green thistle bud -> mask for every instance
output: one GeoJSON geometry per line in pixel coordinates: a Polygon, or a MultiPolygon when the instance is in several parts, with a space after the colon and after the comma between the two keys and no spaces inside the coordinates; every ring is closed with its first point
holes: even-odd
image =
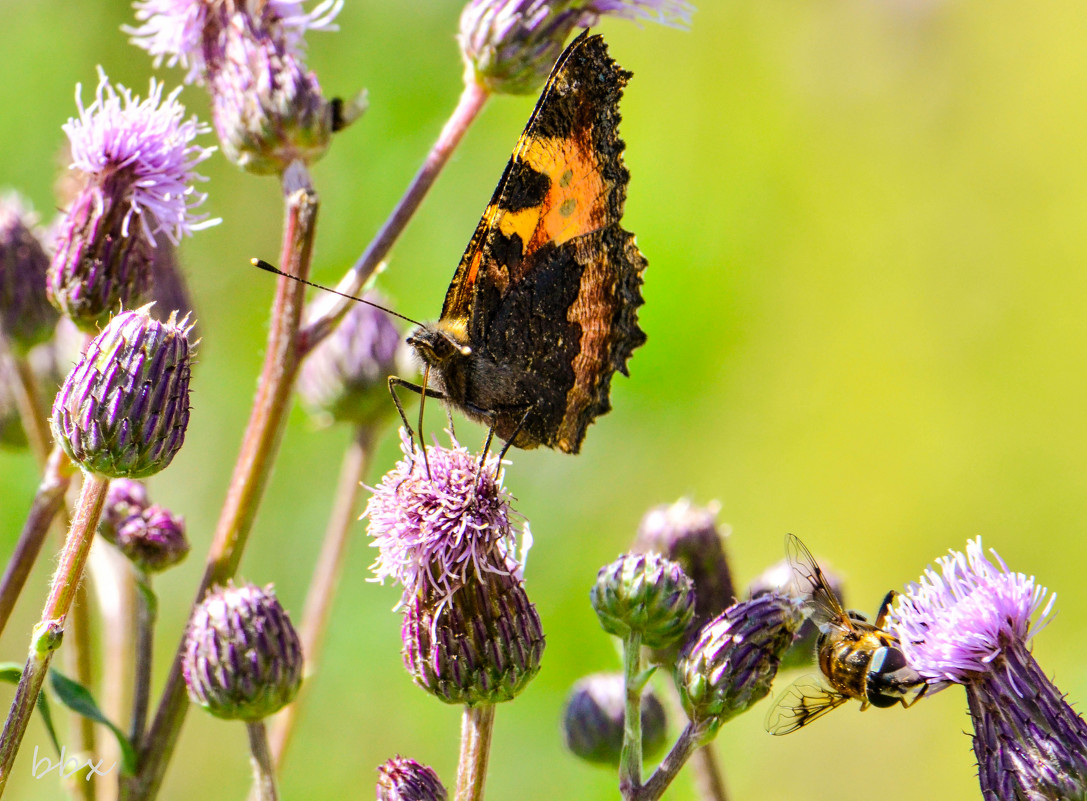
{"type": "Polygon", "coordinates": [[[683,636],[694,614],[695,608],[694,586],[679,565],[655,553],[643,554],[626,554],[600,570],[591,592],[591,602],[606,632],[625,639],[631,632],[640,633],[643,645],[652,648],[666,648],[683,636]]]}
{"type": "Polygon", "coordinates": [[[55,397],[51,422],[54,438],[71,458],[85,470],[112,478],[150,476],[166,467],[182,445],[189,416],[190,350],[187,319],[177,322],[172,314],[165,324],[150,318],[150,306],[117,315],[91,343],[55,397]]]}
{"type": "Polygon", "coordinates": [[[781,656],[789,646],[805,618],[803,602],[772,593],[735,604],[704,626],[675,665],[674,678],[684,707],[692,723],[702,728],[702,743],[711,740],[723,723],[743,712],[767,695],[779,668],[781,656]]]}
{"type": "Polygon", "coordinates": [[[378,769],[379,776],[376,788],[376,801],[446,801],[447,793],[436,772],[431,768],[406,757],[397,756],[383,763],[378,769]]]}
{"type": "Polygon", "coordinates": [[[404,665],[418,685],[445,702],[472,706],[502,702],[513,699],[537,675],[545,642],[540,619],[519,578],[509,575],[491,573],[483,580],[472,577],[446,600],[430,592],[408,603],[402,629],[404,665]]]}
{"type": "Polygon", "coordinates": [[[30,347],[50,339],[59,315],[49,302],[46,293],[46,275],[49,265],[49,258],[34,231],[36,221],[16,194],[0,195],[0,332],[11,348],[20,354],[25,354],[30,347]]]}
{"type": "MultiPolygon", "coordinates": [[[[601,673],[584,677],[575,684],[566,705],[563,722],[564,739],[568,749],[586,761],[618,767],[623,743],[625,704],[624,678],[621,673],[601,673]]],[[[643,756],[648,759],[659,753],[666,743],[667,717],[663,706],[651,687],[646,687],[641,698],[641,723],[643,756]]]]}
{"type": "Polygon", "coordinates": [[[237,586],[230,584],[210,590],[194,611],[186,637],[182,668],[190,698],[217,717],[255,722],[273,714],[293,700],[301,684],[303,667],[301,644],[288,616],[279,603],[270,585],[262,589],[253,585],[237,586]]]}

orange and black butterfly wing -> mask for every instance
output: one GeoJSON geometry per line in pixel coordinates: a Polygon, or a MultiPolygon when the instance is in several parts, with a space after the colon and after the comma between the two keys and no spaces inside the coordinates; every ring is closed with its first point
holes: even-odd
{"type": "MultiPolygon", "coordinates": [[[[637,324],[641,277],[647,262],[634,243],[634,235],[620,227],[629,175],[621,157],[625,145],[618,135],[619,99],[630,75],[611,60],[602,37],[581,35],[561,55],[452,281],[442,312],[442,321],[462,323],[472,348],[508,372],[509,405],[531,408],[515,444],[526,448],[539,444],[577,453],[589,422],[609,410],[609,382],[616,369],[626,374],[626,361],[646,337],[637,324]]],[[[496,427],[500,435],[518,421],[498,419],[496,427]]]]}

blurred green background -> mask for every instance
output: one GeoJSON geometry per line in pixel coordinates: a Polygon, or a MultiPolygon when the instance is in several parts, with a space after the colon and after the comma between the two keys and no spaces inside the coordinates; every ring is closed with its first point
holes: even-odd
{"type": "MultiPolygon", "coordinates": [[[[688,495],[700,504],[719,499],[737,581],[742,585],[782,554],[783,535],[793,531],[847,577],[848,604],[871,613],[886,590],[914,579],[934,558],[980,534],[1011,565],[1059,591],[1059,617],[1037,640],[1034,653],[1074,704],[1087,699],[1087,640],[1083,639],[1087,461],[1087,150],[1081,142],[1087,125],[1087,7],[1065,0],[1027,7],[969,0],[705,1],[688,32],[609,19],[601,25],[616,60],[635,73],[622,107],[631,181],[626,221],[649,260],[641,319],[649,338],[611,389],[615,411],[596,421],[578,458],[550,452],[515,452],[506,480],[536,537],[526,577],[549,638],[542,672],[522,697],[499,709],[487,795],[493,799],[618,798],[614,774],[575,761],[560,744],[559,715],[570,684],[583,673],[618,667],[613,644],[598,628],[587,595],[597,569],[625,549],[646,507],[688,495]]],[[[243,175],[217,154],[206,166],[209,211],[225,222],[186,241],[182,251],[203,333],[186,445],[170,469],[150,482],[152,498],[186,515],[194,550],[186,564],[162,577],[156,688],[178,641],[235,457],[259,370],[273,281],[248,266],[249,257],[277,255],[282,209],[276,181],[243,175]]],[[[313,274],[335,282],[385,218],[456,102],[462,79],[455,34],[459,1],[348,2],[337,33],[310,35],[309,60],[330,96],[368,87],[373,107],[313,170],[322,205],[313,274]]],[[[400,664],[396,589],[367,582],[372,553],[358,524],[320,673],[314,679],[280,786],[284,798],[370,797],[378,763],[399,752],[432,765],[453,784],[460,714],[414,687],[400,664]]],[[[794,736],[774,739],[762,730],[767,701],[724,728],[716,743],[734,799],[863,799],[875,785],[887,799],[978,797],[964,693],[956,687],[909,710],[841,710],[794,736]]],[[[118,28],[134,19],[126,2],[70,3],[0,3],[0,45],[7,79],[0,83],[0,184],[19,188],[49,217],[62,133],[78,81],[89,98],[98,63],[114,78],[145,94],[151,63],[118,28]]],[[[449,279],[535,99],[500,97],[490,102],[394,251],[381,284],[403,313],[436,318],[449,279]]],[[[296,409],[241,572],[249,580],[274,583],[283,602],[298,618],[349,431],[317,428],[296,409]]],[[[243,798],[249,786],[245,730],[191,710],[161,798],[243,798]]],[[[0,453],[0,556],[10,553],[37,481],[29,455],[0,453]]],[[[2,640],[0,659],[21,661],[54,561],[44,555],[2,640]]],[[[48,741],[34,722],[16,767],[9,798],[58,798],[56,779],[31,779],[30,753],[48,741]]],[[[187,87],[182,96],[192,111],[208,119],[203,91],[187,87]]],[[[398,451],[388,435],[376,457],[374,480],[398,451]]],[[[484,430],[462,423],[460,437],[474,447],[484,430]]],[[[668,797],[696,797],[684,774],[668,797]]],[[[171,87],[181,74],[161,70],[171,87]]]]}

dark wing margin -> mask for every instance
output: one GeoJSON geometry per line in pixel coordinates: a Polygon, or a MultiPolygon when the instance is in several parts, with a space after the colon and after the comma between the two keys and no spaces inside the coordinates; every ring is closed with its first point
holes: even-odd
{"type": "Polygon", "coordinates": [[[849,697],[830,688],[814,676],[806,676],[799,679],[791,685],[776,699],[767,716],[765,723],[766,730],[773,735],[785,735],[796,731],[808,725],[848,701],[849,697]]]}

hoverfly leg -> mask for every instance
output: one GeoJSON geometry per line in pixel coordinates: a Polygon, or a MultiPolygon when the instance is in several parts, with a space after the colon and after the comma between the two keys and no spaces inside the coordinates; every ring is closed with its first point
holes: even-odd
{"type": "Polygon", "coordinates": [[[888,591],[882,602],[878,613],[874,623],[875,627],[882,629],[886,627],[887,620],[890,614],[892,606],[898,594],[894,589],[888,591]]]}

